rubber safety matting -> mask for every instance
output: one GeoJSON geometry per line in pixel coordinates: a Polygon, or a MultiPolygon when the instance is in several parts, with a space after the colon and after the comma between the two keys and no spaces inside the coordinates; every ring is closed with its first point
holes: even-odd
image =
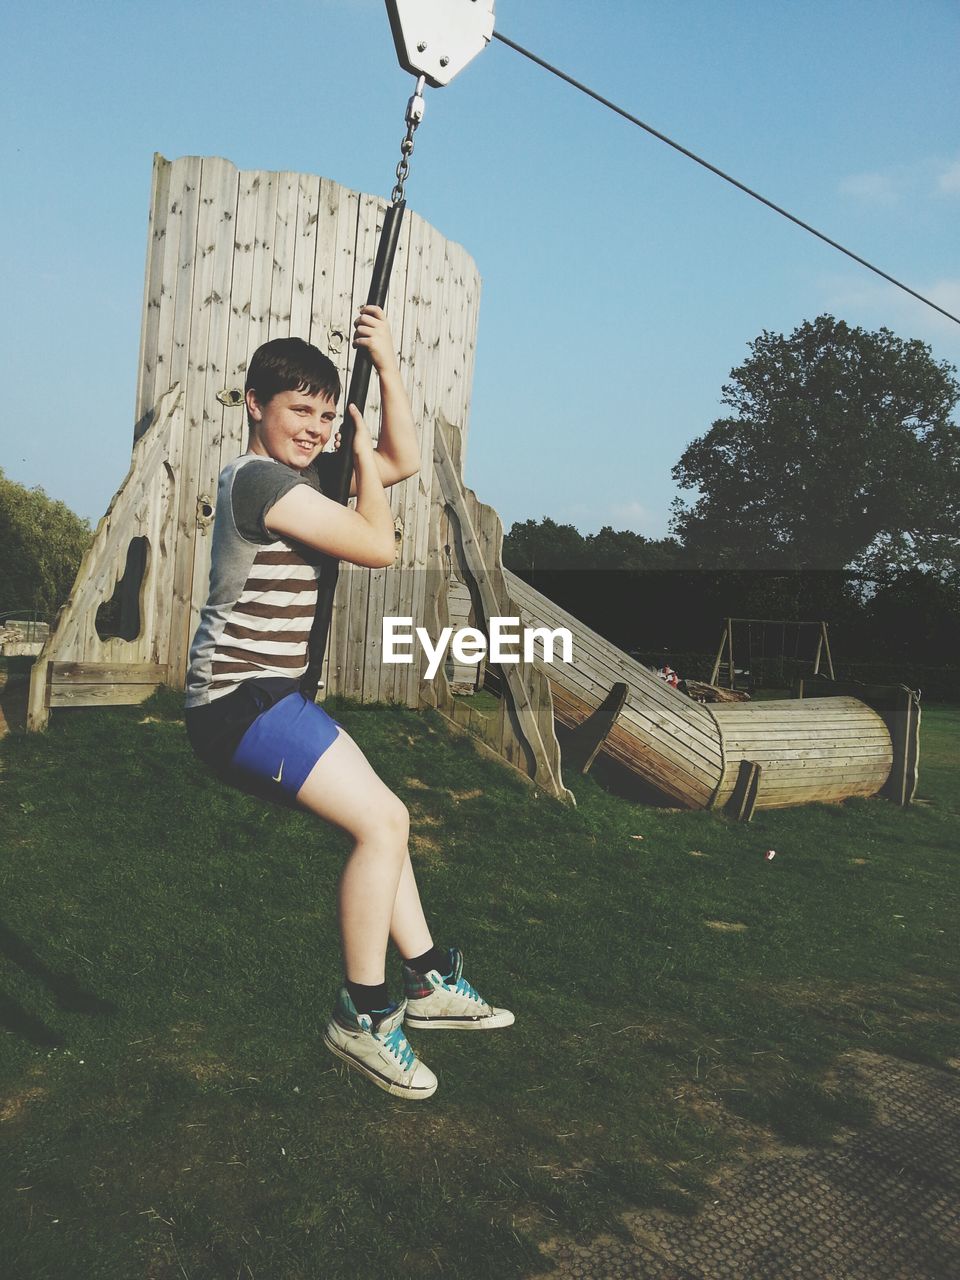
{"type": "Polygon", "coordinates": [[[844,1063],[841,1071],[875,1102],[877,1116],[869,1126],[827,1148],[759,1158],[720,1179],[708,1204],[691,1220],[657,1212],[633,1212],[624,1218],[633,1238],[630,1242],[604,1237],[585,1245],[556,1241],[546,1250],[554,1265],[538,1275],[593,1280],[960,1280],[960,1074],[871,1054],[859,1054],[844,1063]]]}

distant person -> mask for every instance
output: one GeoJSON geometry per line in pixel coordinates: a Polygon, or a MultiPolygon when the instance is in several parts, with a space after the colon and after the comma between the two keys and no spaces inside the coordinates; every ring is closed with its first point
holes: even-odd
{"type": "Polygon", "coordinates": [[[345,978],[323,1036],[328,1049],[391,1094],[414,1100],[433,1095],[438,1080],[408,1044],[404,1029],[493,1029],[512,1025],[514,1014],[486,1003],[462,975],[462,953],[435,945],[421,904],[408,850],[409,818],[404,804],[385,786],[344,728],[299,692],[317,596],[318,552],[374,569],[393,564],[395,549],[394,523],[384,488],[417,473],[419,446],[389,327],[379,307],[363,306],[355,323],[354,346],[368,349],[382,389],[382,431],[375,449],[361,414],[349,405],[356,431],[353,450],[355,509],[340,505],[321,491],[337,462],[322,451],[332,432],[341,386],[334,364],[316,348],[299,338],[276,339],[260,347],[249,362],[245,392],[250,433],[248,451],[225,467],[220,477],[213,537],[209,596],[191,647],[186,700],[187,732],[195,752],[222,777],[242,788],[310,811],[347,832],[355,841],[339,883],[339,919],[345,978]],[[403,1000],[391,1002],[385,977],[386,949],[391,937],[403,960],[403,1000]]]}

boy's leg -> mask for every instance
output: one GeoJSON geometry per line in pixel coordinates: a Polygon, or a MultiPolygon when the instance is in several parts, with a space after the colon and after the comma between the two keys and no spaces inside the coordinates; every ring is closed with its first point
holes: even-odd
{"type": "Polygon", "coordinates": [[[407,851],[400,874],[390,926],[390,935],[404,961],[421,956],[433,947],[432,937],[424,913],[410,857],[407,851]]]}
{"type": "Polygon", "coordinates": [[[301,806],[345,830],[356,842],[342,873],[339,891],[339,917],[347,985],[340,993],[323,1039],[330,1051],[394,1096],[412,1100],[429,1098],[436,1091],[438,1080],[426,1065],[418,1060],[402,1032],[406,1002],[384,1008],[379,1003],[360,1008],[353,1002],[359,987],[368,998],[376,994],[369,989],[380,987],[385,995],[385,953],[401,874],[407,854],[409,822],[405,805],[383,784],[353,740],[341,729],[335,741],[325,750],[295,797],[301,806]]]}
{"type": "Polygon", "coordinates": [[[356,841],[340,879],[338,907],[346,977],[352,982],[367,985],[383,984],[385,977],[385,954],[401,876],[406,862],[409,821],[406,808],[376,774],[355,742],[342,729],[334,742],[317,761],[297,795],[298,804],[346,831],[356,841]]]}
{"type": "Polygon", "coordinates": [[[391,935],[405,960],[432,952],[429,970],[404,968],[404,981],[410,1007],[407,1021],[423,1028],[493,1029],[513,1024],[513,1013],[488,1004],[462,976],[462,955],[457,951],[448,952],[452,972],[434,969],[436,950],[424,915],[408,850],[409,818],[405,807],[377,776],[353,740],[341,729],[336,741],[321,756],[296,796],[299,804],[347,831],[357,841],[341,877],[339,901],[344,963],[348,982],[372,986],[384,983],[387,939],[391,935]]]}

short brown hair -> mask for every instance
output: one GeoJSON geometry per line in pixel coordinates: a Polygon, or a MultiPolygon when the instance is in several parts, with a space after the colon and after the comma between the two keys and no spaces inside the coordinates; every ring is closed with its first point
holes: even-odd
{"type": "Polygon", "coordinates": [[[256,350],[249,363],[245,383],[245,391],[253,390],[260,404],[264,405],[278,393],[289,390],[305,392],[310,395],[326,394],[335,402],[339,399],[341,388],[340,377],[332,361],[316,347],[297,337],[275,339],[263,344],[256,350]]]}

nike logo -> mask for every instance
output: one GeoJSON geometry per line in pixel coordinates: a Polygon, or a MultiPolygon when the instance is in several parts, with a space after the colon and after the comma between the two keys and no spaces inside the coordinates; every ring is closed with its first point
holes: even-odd
{"type": "Polygon", "coordinates": [[[280,767],[277,774],[273,776],[272,780],[277,783],[281,782],[283,770],[285,759],[281,761],[280,767]]]}

